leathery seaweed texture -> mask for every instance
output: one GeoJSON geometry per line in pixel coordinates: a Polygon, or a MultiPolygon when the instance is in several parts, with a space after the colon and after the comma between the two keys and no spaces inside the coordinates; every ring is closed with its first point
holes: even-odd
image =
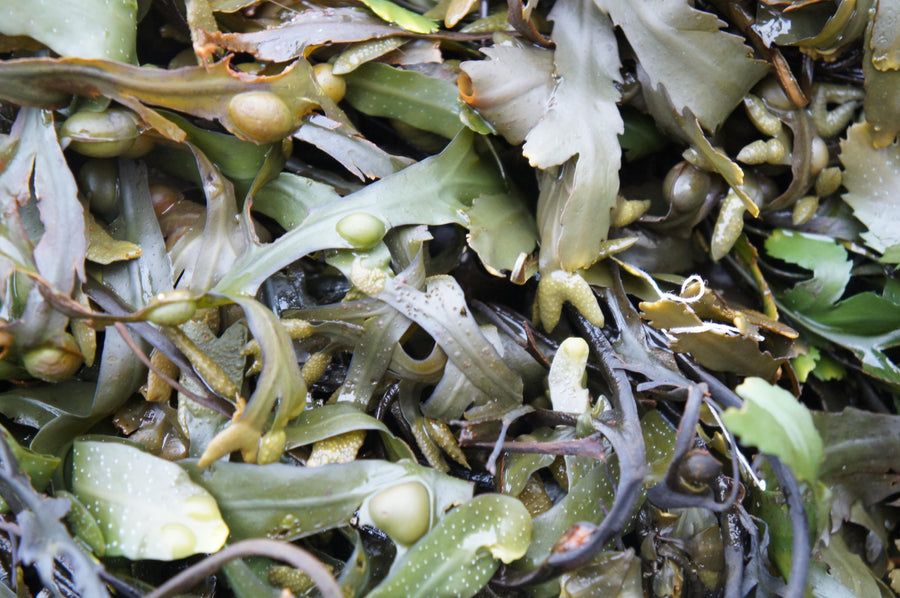
{"type": "Polygon", "coordinates": [[[288,596],[669,597],[836,596],[882,597],[900,593],[897,496],[900,485],[900,227],[895,224],[900,180],[900,0],[428,0],[337,3],[321,0],[0,0],[0,596],[274,598],[288,596]]]}

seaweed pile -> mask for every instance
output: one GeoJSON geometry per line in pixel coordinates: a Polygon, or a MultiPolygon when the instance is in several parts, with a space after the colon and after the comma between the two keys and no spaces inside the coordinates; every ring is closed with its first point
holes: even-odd
{"type": "Polygon", "coordinates": [[[900,3],[892,0],[528,0],[306,0],[0,0],[0,555],[0,596],[132,597],[422,596],[887,597],[899,592],[900,376],[900,230],[891,217],[900,210],[900,3]]]}

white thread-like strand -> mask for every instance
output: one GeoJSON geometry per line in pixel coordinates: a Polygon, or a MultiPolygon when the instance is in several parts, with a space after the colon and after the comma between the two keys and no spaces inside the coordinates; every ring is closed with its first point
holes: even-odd
{"type": "MultiPolygon", "coordinates": [[[[762,491],[766,491],[766,482],[758,477],[747,459],[733,442],[731,448],[737,458],[741,469],[762,491]]],[[[706,402],[718,426],[724,430],[728,430],[719,416],[720,408],[710,402],[706,402]]]]}

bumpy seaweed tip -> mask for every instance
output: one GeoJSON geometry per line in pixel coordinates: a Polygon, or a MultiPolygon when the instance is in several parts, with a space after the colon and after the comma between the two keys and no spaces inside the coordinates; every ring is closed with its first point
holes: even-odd
{"type": "Polygon", "coordinates": [[[555,270],[549,273],[542,274],[538,284],[535,319],[539,319],[547,331],[552,331],[558,323],[564,301],[568,301],[591,323],[598,326],[603,326],[604,318],[598,302],[590,286],[580,274],[567,272],[560,270],[555,270]]]}
{"type": "Polygon", "coordinates": [[[356,259],[352,264],[350,276],[353,285],[366,294],[371,296],[379,294],[383,290],[387,277],[386,273],[378,269],[370,269],[363,266],[360,259],[356,259]]]}

